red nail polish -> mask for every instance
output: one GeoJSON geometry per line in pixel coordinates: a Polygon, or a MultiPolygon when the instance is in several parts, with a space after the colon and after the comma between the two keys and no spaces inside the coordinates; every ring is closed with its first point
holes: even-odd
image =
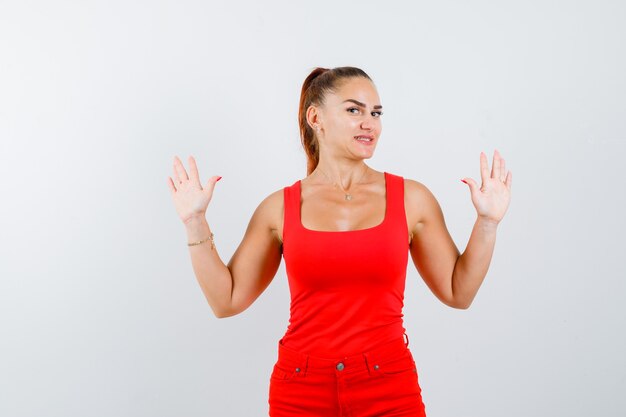
{"type": "Polygon", "coordinates": [[[466,184],[467,184],[466,180],[462,179],[460,180],[465,183],[466,184]]]}
{"type": "Polygon", "coordinates": [[[216,181],[216,182],[222,179],[222,176],[219,176],[217,180],[216,181]]]}

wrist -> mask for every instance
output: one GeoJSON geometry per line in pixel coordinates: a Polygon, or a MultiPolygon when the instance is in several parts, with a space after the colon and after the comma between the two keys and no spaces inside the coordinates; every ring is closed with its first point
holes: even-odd
{"type": "Polygon", "coordinates": [[[210,240],[211,248],[215,247],[214,246],[213,239],[213,234],[204,216],[197,216],[192,218],[185,222],[188,246],[194,246],[206,242],[210,240]]]}
{"type": "Polygon", "coordinates": [[[199,225],[201,225],[206,222],[205,214],[204,213],[200,213],[198,214],[194,214],[188,217],[187,219],[183,220],[184,225],[188,228],[191,227],[195,228],[199,225]]]}
{"type": "Polygon", "coordinates": [[[198,241],[192,242],[188,242],[187,246],[196,246],[204,243],[210,241],[210,248],[213,249],[214,249],[214,234],[212,233],[210,233],[208,237],[198,241]]]}
{"type": "Polygon", "coordinates": [[[185,228],[188,239],[191,242],[200,240],[206,238],[211,231],[207,221],[204,216],[197,216],[187,220],[184,224],[185,224],[185,228]]]}
{"type": "Polygon", "coordinates": [[[499,221],[480,216],[479,215],[476,221],[476,224],[482,227],[495,230],[497,227],[499,223],[499,221]]]}

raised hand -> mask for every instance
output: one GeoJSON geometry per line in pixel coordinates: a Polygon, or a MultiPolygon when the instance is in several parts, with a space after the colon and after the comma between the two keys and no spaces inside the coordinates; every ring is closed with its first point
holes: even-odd
{"type": "Polygon", "coordinates": [[[191,156],[188,157],[190,175],[188,175],[180,159],[175,155],[174,162],[174,180],[168,176],[168,183],[177,212],[182,221],[186,224],[191,220],[197,217],[204,216],[213,193],[216,182],[222,177],[214,176],[209,179],[204,189],[200,182],[199,175],[195,159],[191,156]]]}
{"type": "Polygon", "coordinates": [[[509,205],[511,192],[512,180],[512,173],[505,168],[505,161],[495,149],[492,166],[491,173],[489,171],[487,157],[485,153],[481,151],[480,158],[480,168],[482,184],[479,188],[476,182],[470,178],[465,178],[461,180],[469,185],[471,193],[471,199],[477,211],[478,216],[484,219],[498,224],[504,216],[509,205]]]}

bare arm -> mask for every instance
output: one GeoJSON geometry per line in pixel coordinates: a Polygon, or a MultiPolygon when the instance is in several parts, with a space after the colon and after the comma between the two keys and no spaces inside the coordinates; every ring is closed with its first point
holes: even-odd
{"type": "Polygon", "coordinates": [[[410,244],[410,253],[413,261],[421,277],[436,297],[448,306],[462,308],[456,304],[453,293],[452,278],[456,263],[459,258],[459,252],[446,227],[442,211],[437,201],[430,191],[423,184],[410,180],[405,180],[405,193],[407,207],[420,207],[420,215],[418,220],[410,230],[412,237],[410,244]]]}
{"type": "Polygon", "coordinates": [[[412,207],[420,207],[420,215],[411,230],[413,238],[410,245],[410,253],[418,271],[431,290],[443,303],[454,308],[467,309],[472,303],[487,273],[492,257],[495,245],[497,227],[509,206],[512,174],[505,172],[504,161],[496,150],[494,157],[493,169],[490,176],[487,166],[486,156],[481,152],[481,174],[484,185],[479,189],[473,179],[468,179],[472,194],[472,200],[477,210],[478,216],[464,253],[460,254],[447,229],[441,208],[432,193],[422,184],[409,180],[405,181],[405,203],[412,207]]]}
{"type": "MultiPolygon", "coordinates": [[[[188,247],[195,275],[204,294],[216,317],[221,318],[232,316],[240,313],[249,307],[269,285],[275,275],[280,264],[282,253],[280,244],[270,225],[273,214],[274,204],[277,196],[273,195],[264,200],[255,211],[250,221],[242,241],[227,265],[221,260],[216,247],[212,250],[209,243],[188,247]]],[[[198,241],[207,237],[212,232],[206,220],[203,216],[186,223],[187,236],[190,242],[198,241]]]]}
{"type": "MultiPolygon", "coordinates": [[[[262,201],[253,214],[241,243],[227,265],[221,259],[216,248],[209,241],[189,247],[193,270],[204,294],[216,317],[221,318],[238,314],[250,306],[271,282],[280,264],[282,251],[281,242],[275,232],[277,220],[282,218],[283,193],[281,189],[262,201]]],[[[168,178],[168,183],[176,209],[186,228],[189,242],[196,242],[207,239],[212,233],[204,214],[212,197],[218,177],[211,177],[204,188],[201,184],[194,157],[189,157],[190,170],[188,174],[178,157],[174,158],[174,180],[168,178]]]]}
{"type": "Polygon", "coordinates": [[[481,285],[487,273],[492,257],[495,245],[496,238],[497,224],[478,218],[474,226],[464,253],[457,260],[452,277],[452,295],[455,305],[465,309],[469,308],[481,285]]]}
{"type": "Polygon", "coordinates": [[[421,184],[411,181],[413,184],[407,184],[412,195],[409,199],[422,206],[423,216],[421,220],[413,229],[413,238],[410,245],[411,256],[418,271],[432,292],[445,304],[451,307],[462,309],[468,308],[471,304],[486,275],[492,256],[495,244],[497,224],[487,222],[479,218],[476,222],[464,253],[460,254],[447,229],[442,211],[436,199],[428,189],[421,184]]]}

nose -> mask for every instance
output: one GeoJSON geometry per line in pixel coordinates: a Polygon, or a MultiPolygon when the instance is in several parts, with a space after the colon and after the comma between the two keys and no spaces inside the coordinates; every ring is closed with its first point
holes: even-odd
{"type": "Polygon", "coordinates": [[[367,117],[366,117],[362,120],[361,125],[362,129],[367,130],[372,130],[374,126],[374,122],[373,118],[367,117]]]}

